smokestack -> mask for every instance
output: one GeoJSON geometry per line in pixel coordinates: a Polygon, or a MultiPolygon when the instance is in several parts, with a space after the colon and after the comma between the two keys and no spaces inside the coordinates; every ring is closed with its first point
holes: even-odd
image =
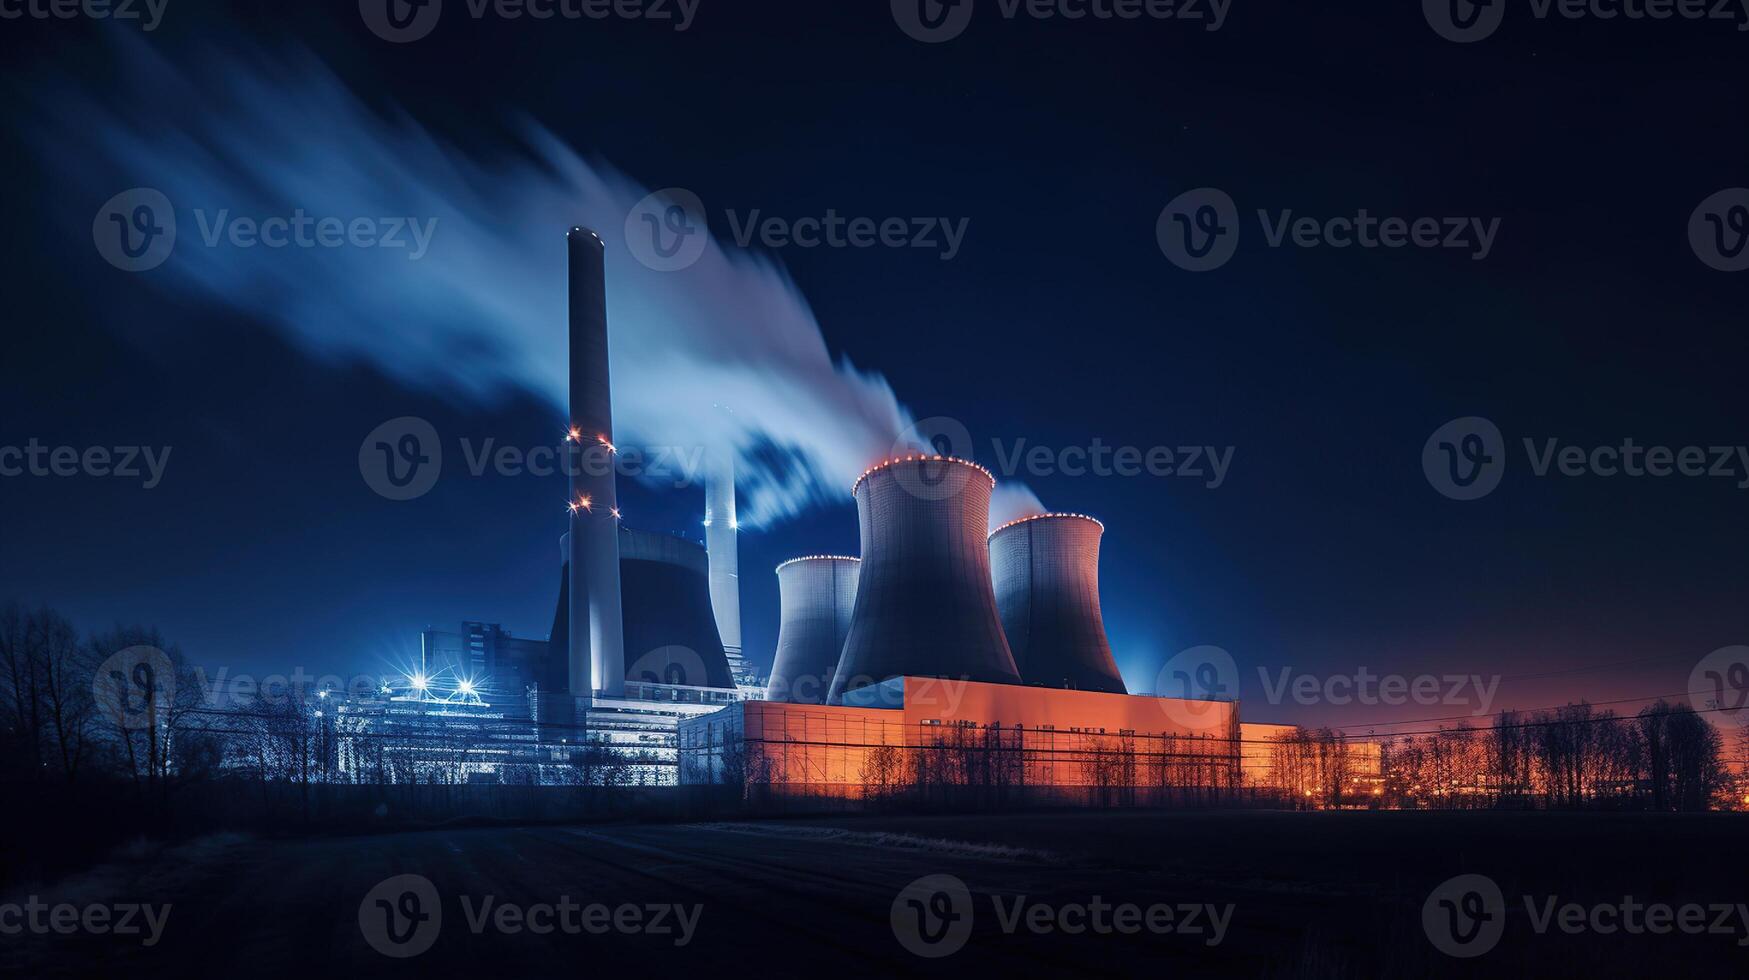
{"type": "Polygon", "coordinates": [[[1024,684],[1121,694],[1128,693],[1113,658],[1103,625],[1098,590],[1098,558],[1103,525],[1091,517],[1074,514],[1045,514],[1009,522],[991,534],[989,545],[996,598],[1004,631],[1024,684]]]}
{"type": "Polygon", "coordinates": [[[860,567],[860,559],[834,556],[810,556],[788,560],[776,568],[780,586],[780,627],[777,648],[766,695],[768,700],[812,704],[825,703],[847,637],[854,610],[860,567]]]}
{"type": "Polygon", "coordinates": [[[569,380],[570,430],[573,446],[570,509],[569,632],[568,685],[571,696],[585,699],[598,690],[614,697],[624,694],[624,653],[618,539],[618,525],[605,294],[604,245],[597,233],[574,226],[567,235],[569,282],[569,380]]]}
{"type": "Polygon", "coordinates": [[[842,704],[845,693],[901,675],[940,677],[991,683],[1019,684],[1019,677],[996,611],[987,543],[988,513],[995,477],[975,463],[944,456],[912,456],[883,463],[865,472],[852,488],[859,514],[862,562],[851,626],[827,703],[842,704]]]}
{"type": "Polygon", "coordinates": [[[742,650],[738,564],[738,523],[736,512],[734,457],[727,449],[712,450],[706,482],[706,546],[708,555],[710,600],[722,646],[739,683],[746,670],[742,650]]]}

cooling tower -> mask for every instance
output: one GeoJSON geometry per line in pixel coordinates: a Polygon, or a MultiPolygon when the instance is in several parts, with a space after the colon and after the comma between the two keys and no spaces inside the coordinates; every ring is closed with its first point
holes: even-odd
{"type": "Polygon", "coordinates": [[[860,559],[834,556],[811,556],[789,560],[776,568],[780,589],[780,628],[776,653],[766,694],[767,700],[819,704],[826,700],[849,630],[855,604],[860,567],[860,559]]]}
{"type": "Polygon", "coordinates": [[[540,683],[543,696],[550,692],[566,692],[569,678],[569,632],[568,623],[570,560],[570,535],[566,533],[560,537],[561,576],[555,612],[548,640],[548,658],[546,667],[541,673],[540,683]]]}
{"type": "Polygon", "coordinates": [[[966,461],[942,456],[912,456],[885,462],[865,472],[852,488],[859,514],[862,563],[851,625],[827,701],[839,705],[847,692],[900,675],[943,677],[991,683],[1019,683],[1019,677],[997,616],[987,548],[988,509],[996,480],[986,469],[966,461]]]}
{"type": "Polygon", "coordinates": [[[711,467],[706,478],[706,541],[709,563],[710,599],[721,641],[732,667],[741,659],[742,649],[738,571],[738,521],[736,517],[733,457],[726,449],[712,452],[711,467]]]}
{"type": "Polygon", "coordinates": [[[1029,685],[1123,694],[1127,693],[1111,652],[1103,625],[1098,592],[1098,557],[1103,525],[1091,517],[1072,514],[1045,514],[1011,522],[995,530],[988,541],[997,605],[1006,638],[1023,682],[1029,685]]]}
{"type": "Polygon", "coordinates": [[[622,529],[619,533],[619,563],[624,603],[624,677],[626,681],[717,688],[734,688],[733,682],[711,605],[708,561],[703,546],[674,536],[622,529]]]}
{"type": "Polygon", "coordinates": [[[623,631],[606,310],[603,242],[594,232],[574,226],[567,235],[569,286],[569,384],[571,457],[570,540],[568,620],[568,691],[575,697],[590,697],[595,690],[616,696],[623,693],[623,631]]]}

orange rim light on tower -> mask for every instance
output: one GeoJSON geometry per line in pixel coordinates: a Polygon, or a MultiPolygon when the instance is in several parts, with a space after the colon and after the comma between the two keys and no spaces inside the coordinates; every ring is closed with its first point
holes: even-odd
{"type": "Polygon", "coordinates": [[[861,474],[850,488],[853,497],[864,481],[877,472],[902,463],[911,462],[940,462],[955,463],[970,467],[983,474],[989,480],[992,490],[997,484],[996,478],[990,470],[973,461],[953,456],[922,454],[913,454],[884,460],[870,467],[861,474]]]}

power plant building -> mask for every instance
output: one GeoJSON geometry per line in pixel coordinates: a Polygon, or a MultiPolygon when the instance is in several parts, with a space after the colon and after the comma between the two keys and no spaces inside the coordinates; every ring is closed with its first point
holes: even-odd
{"type": "Polygon", "coordinates": [[[780,626],[776,653],[765,695],[767,700],[820,704],[826,701],[848,634],[855,603],[861,563],[857,558],[834,556],[809,556],[788,560],[776,568],[780,595],[780,626]]]}
{"type": "Polygon", "coordinates": [[[1238,706],[1236,702],[1180,702],[1169,699],[906,676],[861,689],[839,706],[750,701],[680,723],[679,735],[680,780],[687,784],[738,783],[755,797],[839,798],[857,800],[891,793],[955,794],[998,793],[1017,802],[1074,803],[1104,792],[1143,802],[1168,802],[1194,794],[1232,790],[1238,786],[1238,706]]]}
{"type": "Polygon", "coordinates": [[[987,537],[989,506],[996,479],[985,469],[968,461],[942,456],[911,456],[887,461],[866,471],[851,488],[858,510],[862,562],[851,624],[827,701],[839,705],[851,691],[898,676],[938,676],[988,683],[1016,684],[1020,678],[998,617],[992,585],[987,537]]]}
{"type": "Polygon", "coordinates": [[[1104,630],[1098,591],[1098,561],[1103,525],[1093,518],[1074,514],[1044,514],[1009,522],[990,535],[989,546],[996,598],[1003,628],[1023,682],[1029,685],[1122,694],[1126,691],[1104,630]]]}
{"type": "Polygon", "coordinates": [[[1001,787],[1036,799],[1073,801],[1093,792],[1147,793],[1154,799],[1242,782],[1238,703],[1194,702],[1127,695],[1104,631],[1098,593],[1100,522],[1074,514],[1045,514],[988,531],[994,475],[972,461],[925,453],[889,459],[868,468],[853,485],[861,558],[814,556],[778,566],[782,619],[770,687],[756,689],[742,649],[735,477],[730,453],[713,454],[706,489],[706,544],[622,528],[616,490],[603,243],[593,232],[573,227],[567,237],[569,273],[569,438],[581,464],[572,468],[568,532],[562,537],[559,594],[544,665],[528,643],[474,623],[458,639],[428,634],[427,648],[479,678],[500,704],[370,708],[384,718],[416,712],[530,718],[527,748],[509,755],[532,758],[540,782],[600,750],[636,760],[641,781],[744,784],[750,792],[864,798],[897,788],[1001,787]]]}

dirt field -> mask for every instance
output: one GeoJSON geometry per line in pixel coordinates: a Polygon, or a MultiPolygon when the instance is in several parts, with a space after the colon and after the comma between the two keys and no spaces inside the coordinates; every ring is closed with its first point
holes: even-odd
{"type": "Polygon", "coordinates": [[[1610,976],[1742,968],[1749,960],[1749,880],[1742,872],[1749,820],[1737,815],[1120,812],[870,818],[735,823],[486,828],[299,840],[214,837],[168,850],[139,849],[85,875],[8,893],[1,918],[0,970],[15,975],[207,976],[240,972],[270,976],[551,975],[588,968],[842,976],[968,970],[1004,975],[1165,973],[1265,976],[1610,976]],[[1437,900],[1482,916],[1498,936],[1477,930],[1464,960],[1439,951],[1422,919],[1431,894],[1437,922],[1457,929],[1437,900]],[[1457,875],[1482,875],[1498,887],[1503,905],[1484,908],[1434,889],[1457,875]],[[158,934],[114,934],[127,905],[153,908],[158,934]],[[1672,906],[1665,935],[1628,928],[1651,907],[1672,906]],[[56,933],[54,905],[81,910],[75,928],[56,933]],[[1700,905],[1705,928],[1680,929],[1682,904],[1700,905]]]}

